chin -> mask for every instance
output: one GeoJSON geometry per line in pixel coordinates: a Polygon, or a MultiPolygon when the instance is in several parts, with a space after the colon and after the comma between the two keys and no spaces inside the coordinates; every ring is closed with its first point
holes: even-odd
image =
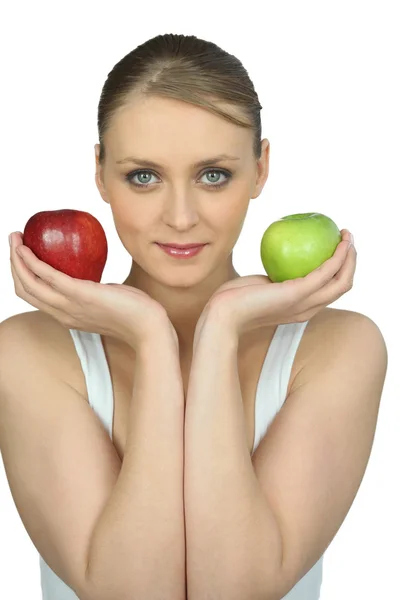
{"type": "Polygon", "coordinates": [[[149,269],[148,274],[152,273],[153,277],[162,284],[171,287],[188,288],[199,285],[207,279],[210,275],[209,265],[192,264],[182,265],[171,265],[165,266],[160,263],[155,267],[149,265],[149,269]]]}
{"type": "Polygon", "coordinates": [[[204,276],[200,276],[200,273],[194,274],[170,274],[167,272],[165,270],[161,278],[157,278],[159,282],[169,287],[174,288],[188,289],[199,285],[205,280],[204,276]]]}

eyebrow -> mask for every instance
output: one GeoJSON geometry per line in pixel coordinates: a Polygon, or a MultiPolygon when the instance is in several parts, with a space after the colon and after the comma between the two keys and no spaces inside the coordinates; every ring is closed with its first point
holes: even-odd
{"type": "MultiPolygon", "coordinates": [[[[220,154],[220,155],[213,157],[194,163],[191,167],[198,167],[208,165],[212,163],[216,163],[225,160],[240,160],[240,157],[233,156],[226,154],[220,154]]],[[[121,160],[115,162],[118,164],[121,164],[129,162],[133,162],[142,165],[160,169],[164,168],[162,166],[152,161],[146,159],[135,157],[127,157],[121,160]]]]}

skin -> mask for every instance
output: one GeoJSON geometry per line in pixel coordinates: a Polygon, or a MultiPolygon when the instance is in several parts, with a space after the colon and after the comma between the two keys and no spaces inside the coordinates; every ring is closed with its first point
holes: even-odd
{"type": "MultiPolygon", "coordinates": [[[[104,201],[110,204],[117,231],[122,243],[132,258],[131,272],[123,283],[142,290],[162,305],[177,333],[181,354],[191,353],[196,324],[211,295],[223,284],[239,277],[232,264],[232,252],[242,228],[250,200],[259,196],[268,177],[270,144],[267,139],[262,140],[262,152],[259,161],[253,155],[253,133],[203,109],[174,99],[136,96],[129,104],[118,112],[105,136],[106,159],[103,166],[98,161],[100,145],[95,144],[96,184],[104,201]],[[209,243],[198,256],[187,261],[170,258],[156,245],[156,241],[170,243],[209,243]],[[240,160],[226,160],[201,167],[191,168],[192,163],[224,153],[236,156],[240,160]],[[148,167],[131,162],[122,164],[116,162],[129,156],[145,158],[162,165],[162,169],[148,167]],[[218,167],[234,174],[227,184],[219,188],[212,187],[226,180],[224,173],[211,172],[218,167]],[[130,182],[125,179],[126,174],[145,168],[146,172],[131,176],[130,182]],[[150,184],[148,188],[134,186],[132,181],[140,185],[150,184]]],[[[232,114],[238,109],[230,107],[232,114]]]]}

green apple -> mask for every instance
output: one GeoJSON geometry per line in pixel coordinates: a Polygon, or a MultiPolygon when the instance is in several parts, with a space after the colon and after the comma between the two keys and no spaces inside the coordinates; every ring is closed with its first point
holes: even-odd
{"type": "Polygon", "coordinates": [[[267,228],[262,237],[260,250],[262,263],[269,278],[272,282],[280,282],[305,276],[318,267],[333,255],[342,238],[340,231],[332,219],[322,214],[310,212],[286,216],[274,222],[267,228]]]}

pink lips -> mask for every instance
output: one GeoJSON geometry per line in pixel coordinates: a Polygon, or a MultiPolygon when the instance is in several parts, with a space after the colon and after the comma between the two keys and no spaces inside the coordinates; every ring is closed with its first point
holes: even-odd
{"type": "Polygon", "coordinates": [[[162,246],[175,248],[180,249],[189,249],[201,246],[206,244],[204,244],[196,243],[183,245],[181,244],[169,244],[171,243],[166,244],[162,243],[157,243],[162,246]]]}
{"type": "Polygon", "coordinates": [[[161,244],[157,243],[157,244],[164,252],[170,256],[177,258],[190,258],[200,253],[201,251],[207,244],[199,245],[192,245],[184,247],[175,247],[161,244]]]}

